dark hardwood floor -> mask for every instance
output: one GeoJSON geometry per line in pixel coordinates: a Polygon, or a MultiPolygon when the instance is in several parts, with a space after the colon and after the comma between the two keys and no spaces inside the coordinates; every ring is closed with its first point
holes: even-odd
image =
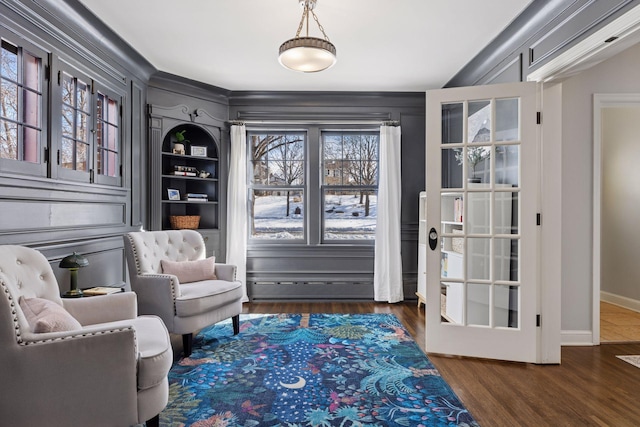
{"type": "MultiPolygon", "coordinates": [[[[482,427],[505,426],[608,426],[623,427],[640,426],[640,369],[615,357],[616,355],[631,354],[640,355],[640,343],[634,344],[608,344],[586,347],[563,347],[561,365],[537,365],[455,357],[429,354],[429,358],[482,427]]],[[[244,304],[243,313],[394,313],[402,322],[423,350],[425,341],[424,306],[419,310],[414,302],[391,304],[368,302],[256,302],[244,304]]]]}

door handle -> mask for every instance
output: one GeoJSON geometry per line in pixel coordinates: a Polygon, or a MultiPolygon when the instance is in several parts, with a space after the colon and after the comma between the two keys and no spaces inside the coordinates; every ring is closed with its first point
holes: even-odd
{"type": "Polygon", "coordinates": [[[431,250],[435,250],[437,246],[438,238],[438,234],[435,228],[432,227],[429,232],[428,236],[429,246],[431,250]]]}

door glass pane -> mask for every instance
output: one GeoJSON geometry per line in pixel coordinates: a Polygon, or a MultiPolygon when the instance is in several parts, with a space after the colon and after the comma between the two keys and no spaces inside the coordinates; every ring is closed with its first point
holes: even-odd
{"type": "Polygon", "coordinates": [[[451,104],[442,104],[442,144],[457,143],[463,143],[463,103],[453,103],[451,104]]]}
{"type": "Polygon", "coordinates": [[[471,280],[490,280],[490,238],[467,238],[467,278],[471,280]]]}
{"type": "Polygon", "coordinates": [[[441,221],[448,223],[462,223],[464,213],[464,209],[462,193],[446,193],[441,195],[441,221]]]}
{"type": "Polygon", "coordinates": [[[519,98],[512,98],[510,99],[500,99],[496,100],[496,122],[495,141],[516,141],[520,139],[519,134],[519,98]]]}
{"type": "Polygon", "coordinates": [[[481,326],[490,326],[490,297],[491,285],[469,283],[467,286],[467,296],[466,300],[467,304],[467,324],[481,326]]]}
{"type": "Polygon", "coordinates": [[[519,239],[503,239],[497,238],[494,242],[494,281],[519,281],[519,270],[518,255],[519,249],[518,247],[519,239]]]}
{"type": "Polygon", "coordinates": [[[471,143],[478,142],[488,142],[492,140],[491,129],[491,100],[483,100],[481,101],[472,101],[468,103],[467,136],[467,142],[471,143]]]}
{"type": "Polygon", "coordinates": [[[518,212],[519,208],[518,197],[519,193],[515,192],[495,192],[494,223],[494,234],[519,234],[518,217],[518,212]]]}
{"type": "Polygon", "coordinates": [[[520,288],[518,286],[496,285],[494,289],[494,327],[514,328],[518,328],[519,323],[518,319],[519,295],[520,288]]]}
{"type": "Polygon", "coordinates": [[[449,282],[441,282],[441,299],[440,303],[441,313],[441,322],[448,323],[462,324],[463,320],[464,301],[463,296],[463,283],[449,282]]]}
{"type": "MultiPolygon", "coordinates": [[[[470,146],[466,148],[467,176],[467,182],[470,184],[478,184],[483,183],[482,187],[488,187],[488,185],[491,181],[491,163],[490,159],[491,155],[491,146],[470,146]]],[[[463,160],[461,153],[457,152],[457,162],[462,164],[463,160]]],[[[472,185],[472,187],[478,187],[478,185],[472,185]]]]}
{"type": "Polygon", "coordinates": [[[462,168],[462,163],[460,160],[460,149],[442,149],[442,165],[441,169],[442,177],[441,188],[445,189],[448,188],[462,188],[462,181],[463,177],[462,168]]]}
{"type": "Polygon", "coordinates": [[[490,216],[491,196],[491,192],[470,192],[467,194],[468,206],[468,211],[466,224],[467,228],[467,233],[472,234],[490,234],[490,216]]]}
{"type": "Polygon", "coordinates": [[[515,145],[497,145],[495,148],[495,179],[497,184],[508,184],[514,187],[519,187],[519,146],[515,145]]]}
{"type": "Polygon", "coordinates": [[[462,279],[463,277],[463,270],[464,254],[453,251],[447,251],[443,248],[452,247],[452,238],[443,238],[441,242],[443,249],[441,253],[441,278],[462,279]]]}

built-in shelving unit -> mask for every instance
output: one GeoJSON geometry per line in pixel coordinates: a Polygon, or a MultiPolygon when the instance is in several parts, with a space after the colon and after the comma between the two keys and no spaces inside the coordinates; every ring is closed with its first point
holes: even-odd
{"type": "Polygon", "coordinates": [[[193,111],[187,106],[163,107],[150,105],[150,174],[151,179],[150,208],[151,230],[164,230],[178,228],[193,228],[193,225],[176,225],[175,220],[198,217],[197,231],[202,234],[206,244],[208,255],[221,255],[221,231],[225,206],[225,197],[223,189],[226,182],[220,160],[224,155],[221,151],[221,142],[223,122],[212,117],[200,109],[193,111]]]}

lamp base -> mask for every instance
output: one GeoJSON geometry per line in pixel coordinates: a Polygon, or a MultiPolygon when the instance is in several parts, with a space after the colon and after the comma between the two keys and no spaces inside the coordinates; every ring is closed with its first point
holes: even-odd
{"type": "Polygon", "coordinates": [[[65,298],[78,298],[83,297],[83,293],[82,290],[78,289],[72,289],[68,291],[62,296],[65,298]]]}

